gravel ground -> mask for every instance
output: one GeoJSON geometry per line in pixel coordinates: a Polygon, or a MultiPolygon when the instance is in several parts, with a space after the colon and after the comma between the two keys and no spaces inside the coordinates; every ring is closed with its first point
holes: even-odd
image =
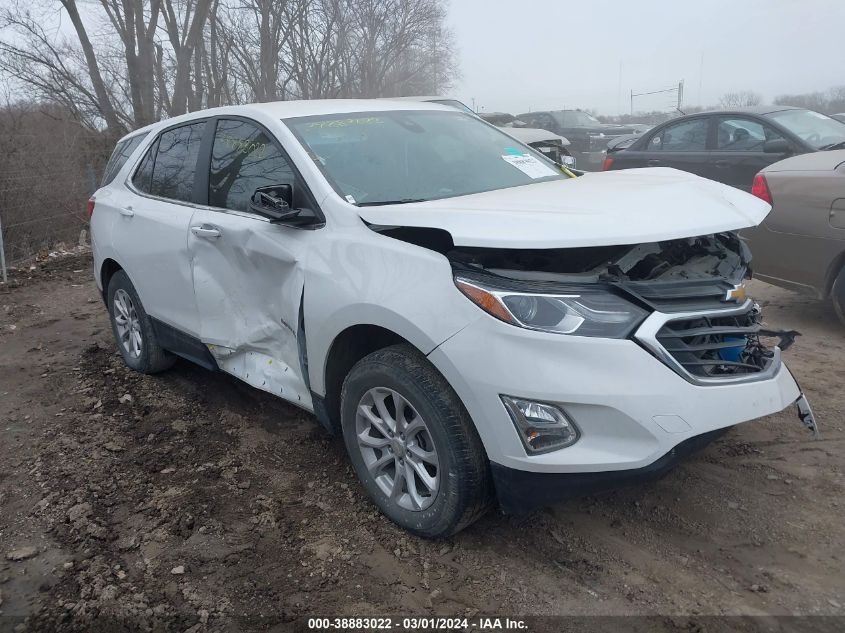
{"type": "Polygon", "coordinates": [[[791,410],[736,428],[655,483],[572,501],[517,519],[492,513],[454,538],[431,543],[408,535],[381,517],[365,497],[346,461],[342,441],[326,436],[312,416],[232,378],[182,362],[158,377],[138,375],[125,368],[113,344],[106,313],[92,281],[88,256],[75,254],[17,274],[0,292],[0,630],[111,630],[119,624],[133,630],[285,630],[306,616],[410,614],[633,615],[845,615],[844,432],[845,332],[826,305],[755,281],[752,292],[764,306],[769,326],[794,328],[804,333],[784,356],[809,397],[822,426],[823,438],[815,442],[791,410]]]}

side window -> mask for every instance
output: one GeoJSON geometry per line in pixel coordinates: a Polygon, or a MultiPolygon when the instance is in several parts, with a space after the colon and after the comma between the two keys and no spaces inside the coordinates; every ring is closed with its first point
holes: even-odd
{"type": "Polygon", "coordinates": [[[528,124],[529,126],[539,128],[549,128],[549,126],[553,125],[553,120],[549,114],[545,113],[527,113],[516,118],[528,124]]]}
{"type": "Polygon", "coordinates": [[[150,194],[170,199],[188,202],[192,201],[194,179],[196,171],[196,164],[205,125],[204,121],[168,130],[161,134],[157,142],[158,148],[153,161],[150,194]]]}
{"type": "Polygon", "coordinates": [[[669,126],[651,138],[648,146],[649,150],[676,151],[705,151],[708,127],[708,119],[701,118],[679,122],[669,126]]]}
{"type": "Polygon", "coordinates": [[[294,173],[275,141],[256,125],[242,120],[218,120],[211,157],[209,184],[209,206],[247,212],[250,199],[257,188],[294,183],[294,173]]]}
{"type": "Polygon", "coordinates": [[[140,191],[146,193],[150,193],[153,167],[158,146],[158,139],[155,140],[147,151],[132,179],[133,185],[140,191]]]}
{"type": "Polygon", "coordinates": [[[542,113],[537,116],[536,123],[540,128],[550,128],[555,126],[555,122],[553,118],[550,114],[542,113]]]}
{"type": "Polygon", "coordinates": [[[124,165],[129,157],[137,148],[146,136],[146,134],[140,134],[120,141],[116,146],[106,166],[101,184],[101,186],[105,186],[112,182],[117,174],[124,165]]]}
{"type": "Polygon", "coordinates": [[[716,148],[721,151],[731,151],[762,152],[766,141],[784,138],[777,131],[754,120],[742,118],[726,118],[720,120],[717,130],[716,148]]]}

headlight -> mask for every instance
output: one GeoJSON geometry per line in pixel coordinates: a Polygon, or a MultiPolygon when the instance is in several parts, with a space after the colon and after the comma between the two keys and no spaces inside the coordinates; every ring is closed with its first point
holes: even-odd
{"type": "Polygon", "coordinates": [[[484,283],[458,276],[454,282],[462,293],[487,313],[505,322],[524,328],[562,334],[611,338],[626,338],[647,316],[646,311],[609,292],[585,288],[567,294],[526,292],[495,288],[484,283]]]}

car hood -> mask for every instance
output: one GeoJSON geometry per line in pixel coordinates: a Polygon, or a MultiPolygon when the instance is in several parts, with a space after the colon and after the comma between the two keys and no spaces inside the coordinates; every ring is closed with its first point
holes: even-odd
{"type": "Polygon", "coordinates": [[[357,209],[363,220],[374,225],[439,228],[448,231],[457,246],[512,248],[560,248],[636,244],[709,234],[755,226],[763,220],[771,208],[767,203],[742,191],[684,172],[667,168],[650,168],[584,174],[578,178],[531,184],[512,188],[432,201],[357,209]]]}

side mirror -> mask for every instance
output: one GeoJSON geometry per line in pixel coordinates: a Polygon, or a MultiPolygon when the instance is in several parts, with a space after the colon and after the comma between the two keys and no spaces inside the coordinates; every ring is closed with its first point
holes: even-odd
{"type": "Polygon", "coordinates": [[[792,152],[791,146],[787,140],[781,138],[779,139],[773,139],[765,142],[763,148],[764,153],[771,154],[788,154],[792,152]]]}
{"type": "Polygon", "coordinates": [[[249,211],[267,217],[274,221],[285,221],[296,217],[300,212],[291,208],[293,196],[291,184],[273,185],[256,189],[250,200],[249,211]]]}
{"type": "Polygon", "coordinates": [[[293,197],[293,191],[290,183],[257,188],[250,201],[249,211],[268,218],[275,224],[280,224],[290,226],[305,226],[314,224],[318,222],[318,218],[314,211],[307,209],[292,209],[293,197]]]}

